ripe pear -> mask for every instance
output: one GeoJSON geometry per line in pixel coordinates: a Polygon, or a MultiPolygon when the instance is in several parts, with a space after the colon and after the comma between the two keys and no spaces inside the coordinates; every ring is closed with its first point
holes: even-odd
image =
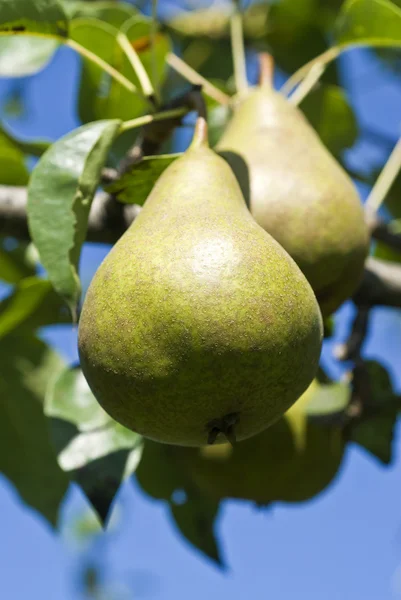
{"type": "MultiPolygon", "coordinates": [[[[290,408],[280,420],[267,430],[250,439],[232,446],[228,444],[198,449],[177,449],[176,453],[185,451],[186,469],[200,489],[217,498],[234,498],[251,500],[259,504],[266,504],[277,501],[292,502],[306,501],[324,490],[333,479],[338,471],[342,461],[345,446],[341,427],[317,424],[307,419],[306,408],[314,392],[315,382],[310,387],[300,399],[290,408]]],[[[175,456],[175,465],[180,457],[175,456]]]]}
{"type": "Polygon", "coordinates": [[[227,160],[236,174],[255,220],[281,244],[297,263],[313,288],[324,316],[330,315],[355,291],[361,278],[369,244],[368,233],[359,196],[350,178],[324,146],[315,131],[298,108],[290,103],[284,96],[274,90],[268,78],[264,72],[260,85],[239,98],[234,107],[233,116],[216,148],[227,160]]]}
{"type": "Polygon", "coordinates": [[[97,271],[85,298],[79,326],[79,349],[83,371],[94,394],[104,409],[121,424],[153,440],[180,445],[195,446],[232,439],[244,439],[260,432],[280,417],[308,386],[317,369],[322,337],[321,315],[312,289],[292,258],[254,221],[247,208],[235,177],[225,161],[207,147],[206,121],[199,119],[192,144],[185,154],[168,167],[157,182],[138,217],[113,248],[97,271]]]}

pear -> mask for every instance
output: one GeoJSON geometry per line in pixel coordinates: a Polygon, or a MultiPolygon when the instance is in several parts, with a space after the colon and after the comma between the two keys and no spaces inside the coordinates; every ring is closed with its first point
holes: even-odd
{"type": "Polygon", "coordinates": [[[251,217],[231,168],[208,147],[206,121],[198,119],[193,143],[185,154],[168,167],[157,182],[138,217],[112,249],[94,276],[85,299],[79,325],[79,350],[83,371],[94,394],[103,408],[119,423],[153,440],[180,445],[195,446],[249,437],[263,430],[280,417],[309,385],[317,369],[322,339],[322,319],[312,289],[292,258],[251,217]]]}
{"type": "Polygon", "coordinates": [[[262,70],[261,83],[256,88],[252,88],[234,104],[233,115],[216,148],[227,160],[236,174],[255,220],[281,244],[297,263],[313,288],[324,316],[329,316],[356,290],[361,278],[369,244],[368,233],[359,196],[350,178],[325,147],[300,110],[274,89],[266,72],[262,70]]]}
{"type": "Polygon", "coordinates": [[[285,414],[282,418],[271,427],[253,438],[237,444],[234,448],[228,444],[197,449],[176,449],[175,464],[185,460],[185,469],[201,490],[218,499],[233,498],[250,500],[262,505],[277,501],[290,502],[300,502],[308,500],[320,493],[332,482],[341,465],[345,447],[342,429],[339,425],[320,425],[308,419],[306,409],[314,393],[315,381],[304,394],[285,414]]]}

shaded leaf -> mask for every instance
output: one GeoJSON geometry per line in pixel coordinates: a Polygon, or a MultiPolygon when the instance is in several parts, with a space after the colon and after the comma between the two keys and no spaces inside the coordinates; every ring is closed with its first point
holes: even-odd
{"type": "Polygon", "coordinates": [[[216,562],[222,566],[220,553],[214,532],[214,528],[219,506],[218,501],[212,499],[198,488],[192,480],[188,471],[187,459],[198,450],[188,448],[184,449],[155,442],[149,440],[145,440],[142,458],[135,473],[135,477],[144,492],[155,499],[167,501],[176,524],[180,531],[189,542],[216,562]]]}
{"type": "Polygon", "coordinates": [[[394,393],[391,380],[387,371],[383,366],[374,361],[370,361],[365,364],[368,371],[368,381],[370,393],[364,400],[362,417],[350,425],[350,439],[362,447],[384,464],[390,464],[392,460],[392,453],[395,424],[401,407],[401,398],[394,393]]]}
{"type": "Polygon", "coordinates": [[[50,420],[52,436],[57,452],[59,464],[80,486],[103,522],[107,520],[112,503],[123,479],[134,471],[140,459],[142,448],[142,437],[125,428],[114,421],[104,412],[92,394],[80,368],[70,368],[63,371],[53,383],[48,392],[45,411],[50,420]]]}
{"type": "MultiPolygon", "coordinates": [[[[134,94],[123,87],[100,68],[85,58],[82,63],[82,68],[79,92],[79,117],[84,122],[90,122],[98,119],[115,118],[126,120],[142,115],[149,111],[149,106],[145,99],[139,94],[134,94]]],[[[78,19],[71,22],[70,33],[73,39],[111,65],[132,82],[137,82],[136,75],[117,42],[116,38],[118,30],[104,22],[94,19],[78,19]]]]}
{"type": "Polygon", "coordinates": [[[74,315],[80,292],[80,285],[77,271],[81,248],[86,236],[88,218],[92,200],[99,182],[101,170],[105,163],[108,151],[119,130],[120,120],[108,120],[94,123],[78,128],[52,145],[41,158],[31,176],[28,193],[28,221],[33,241],[38,250],[42,262],[56,291],[65,298],[74,315]]]}
{"type": "Polygon", "coordinates": [[[57,40],[31,36],[5,36],[0,38],[0,76],[5,77],[19,77],[31,75],[41,70],[48,64],[59,44],[57,40]]]}
{"type": "Polygon", "coordinates": [[[401,9],[392,2],[388,0],[346,0],[337,21],[334,33],[337,42],[340,46],[344,46],[357,44],[373,44],[385,46],[401,46],[401,9]]]}
{"type": "Polygon", "coordinates": [[[199,489],[194,486],[188,488],[180,494],[177,494],[170,503],[170,509],[176,525],[183,535],[190,543],[220,566],[224,567],[220,550],[218,546],[214,529],[219,509],[219,502],[211,498],[200,493],[199,489]]]}
{"type": "Polygon", "coordinates": [[[89,2],[84,0],[68,2],[63,3],[64,8],[70,19],[81,18],[95,18],[105,22],[115,27],[120,28],[122,24],[135,14],[138,14],[138,10],[131,4],[124,2],[117,3],[113,1],[93,1],[89,2]]]}
{"type": "Polygon", "coordinates": [[[21,150],[7,134],[0,130],[0,185],[8,185],[23,186],[28,183],[29,175],[28,170],[25,164],[25,159],[24,154],[21,150]]]}
{"type": "MultiPolygon", "coordinates": [[[[401,262],[401,252],[394,249],[381,242],[377,242],[375,246],[374,255],[375,257],[392,262],[401,262]]],[[[401,234],[401,219],[396,219],[388,224],[389,231],[394,234],[398,235],[401,234]]],[[[399,203],[401,208],[401,195],[400,197],[399,203]]]]}
{"type": "Polygon", "coordinates": [[[8,249],[4,239],[0,238],[0,279],[10,284],[15,284],[25,277],[33,276],[35,273],[35,268],[30,262],[27,257],[27,244],[20,244],[12,250],[8,249]]]}
{"type": "Polygon", "coordinates": [[[394,431],[397,418],[396,414],[390,415],[379,415],[361,422],[354,427],[350,439],[366,450],[383,464],[387,465],[391,463],[392,459],[392,448],[394,436],[394,431]]]}
{"type": "Polygon", "coordinates": [[[120,202],[142,205],[150,193],[156,181],[169,165],[179,158],[180,154],[172,154],[170,155],[164,155],[145,157],[133,167],[131,171],[126,173],[116,182],[106,187],[106,191],[115,195],[120,202]]]}
{"type": "Polygon", "coordinates": [[[24,140],[16,136],[7,129],[4,124],[1,130],[1,135],[5,137],[11,145],[19,149],[22,153],[37,157],[39,157],[51,146],[51,142],[43,140],[24,140]]]}
{"type": "Polygon", "coordinates": [[[0,343],[0,470],[14,485],[25,502],[38,511],[52,524],[56,524],[59,507],[67,488],[68,480],[57,464],[56,457],[49,438],[46,421],[43,412],[42,404],[48,379],[61,367],[60,358],[42,342],[30,335],[8,335],[0,343]]]}
{"type": "Polygon", "coordinates": [[[34,276],[23,279],[12,294],[7,299],[0,303],[0,339],[19,326],[34,312],[43,301],[51,289],[51,284],[47,281],[34,276]]]}
{"type": "Polygon", "coordinates": [[[68,22],[65,14],[61,6],[57,0],[0,0],[0,33],[7,34],[20,33],[30,33],[28,32],[67,37],[68,33],[68,22]]]}
{"type": "Polygon", "coordinates": [[[323,142],[334,155],[338,155],[348,148],[352,147],[355,143],[358,137],[358,127],[355,115],[343,89],[338,86],[326,84],[311,92],[302,103],[301,107],[303,111],[323,142]]]}

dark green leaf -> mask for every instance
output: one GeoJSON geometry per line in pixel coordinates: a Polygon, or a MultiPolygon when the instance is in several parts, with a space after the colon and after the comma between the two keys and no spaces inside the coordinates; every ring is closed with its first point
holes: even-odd
{"type": "Polygon", "coordinates": [[[351,438],[350,439],[366,450],[381,462],[387,465],[391,463],[392,459],[392,449],[395,425],[397,420],[397,415],[395,413],[387,415],[380,415],[368,419],[357,424],[352,430],[351,438]]]}
{"type": "Polygon", "coordinates": [[[0,37],[0,76],[5,77],[20,77],[34,74],[41,70],[48,64],[59,44],[57,40],[31,36],[7,36],[5,37],[0,37]]]}
{"type": "Polygon", "coordinates": [[[343,46],[363,44],[372,44],[384,46],[401,46],[401,9],[388,0],[346,0],[336,23],[335,31],[335,35],[338,45],[343,46]]]}
{"type": "Polygon", "coordinates": [[[0,33],[7,34],[35,33],[49,35],[54,35],[62,37],[67,37],[68,33],[68,22],[65,14],[61,6],[57,0],[0,0],[0,33]]]}
{"type": "Polygon", "coordinates": [[[358,128],[356,118],[343,89],[338,86],[332,85],[322,85],[317,90],[310,93],[302,103],[301,107],[308,119],[316,130],[322,141],[334,155],[340,155],[344,150],[353,146],[358,138],[358,128]]]}
{"type": "Polygon", "coordinates": [[[0,130],[0,185],[8,185],[23,186],[27,184],[29,177],[28,169],[25,164],[25,159],[24,154],[21,150],[5,133],[0,130]]]}
{"type": "Polygon", "coordinates": [[[87,18],[94,18],[105,22],[115,27],[120,28],[122,24],[134,15],[138,13],[138,10],[131,4],[121,2],[117,3],[112,1],[93,1],[89,2],[84,0],[78,1],[66,2],[63,4],[65,11],[71,19],[86,17],[87,18]]]}
{"type": "Polygon", "coordinates": [[[177,492],[170,504],[171,511],[177,527],[188,541],[199,550],[218,564],[219,566],[224,567],[219,548],[216,539],[215,530],[215,524],[219,509],[219,502],[204,495],[195,487],[188,487],[187,489],[177,492]]]}
{"type": "Polygon", "coordinates": [[[1,134],[15,147],[19,149],[22,153],[37,157],[39,157],[51,146],[51,142],[43,140],[35,140],[31,141],[18,138],[13,134],[3,125],[1,130],[1,134]]]}
{"type": "Polygon", "coordinates": [[[91,392],[80,369],[74,368],[63,371],[49,390],[46,402],[46,415],[51,418],[50,422],[53,440],[57,451],[59,464],[81,487],[104,523],[107,519],[112,503],[122,481],[134,471],[140,459],[142,448],[142,437],[116,423],[102,409],[91,392]]]}
{"type": "Polygon", "coordinates": [[[38,308],[51,289],[51,284],[47,281],[34,276],[22,280],[17,287],[13,294],[0,304],[0,339],[19,326],[38,308]]]}
{"type": "MultiPolygon", "coordinates": [[[[214,526],[219,507],[219,503],[203,493],[192,481],[185,462],[191,450],[187,449],[187,454],[180,453],[180,448],[145,440],[142,458],[135,473],[135,477],[145,493],[154,498],[168,502],[174,519],[181,532],[188,541],[205,554],[222,566],[222,563],[214,532],[214,526]]],[[[193,448],[194,454],[198,451],[193,448]]]]}
{"type": "MultiPolygon", "coordinates": [[[[128,120],[149,112],[149,106],[144,98],[139,94],[134,94],[128,91],[91,61],[84,59],[83,61],[79,94],[79,116],[83,122],[90,122],[98,119],[117,118],[124,120],[128,120]]],[[[115,68],[132,82],[137,82],[136,75],[116,40],[118,30],[104,22],[93,19],[77,19],[71,23],[71,38],[104,60],[115,68]]]]}
{"type": "Polygon", "coordinates": [[[35,274],[35,270],[34,265],[28,260],[28,252],[26,244],[21,244],[11,251],[7,250],[4,243],[4,239],[0,237],[0,279],[10,284],[16,284],[23,278],[31,276],[35,274]]]}
{"type": "Polygon", "coordinates": [[[56,291],[65,298],[74,315],[80,292],[80,285],[77,271],[81,248],[86,236],[87,223],[92,200],[99,182],[101,170],[105,163],[108,151],[119,130],[120,120],[106,120],[80,127],[58,141],[47,150],[32,173],[28,193],[28,221],[33,241],[38,250],[42,262],[56,291]]]}
{"type": "Polygon", "coordinates": [[[143,205],[143,204],[151,191],[156,181],[169,165],[178,158],[181,154],[174,154],[170,155],[165,155],[146,157],[133,167],[131,171],[126,173],[121,179],[107,187],[107,191],[115,195],[119,201],[130,204],[134,204],[143,205]]]}
{"type": "Polygon", "coordinates": [[[385,465],[392,462],[392,453],[394,430],[398,415],[401,408],[401,398],[394,393],[391,380],[386,369],[377,362],[369,361],[366,365],[368,369],[368,383],[370,394],[364,401],[363,412],[360,419],[350,425],[350,439],[365,449],[385,465]]]}
{"type": "Polygon", "coordinates": [[[56,524],[59,507],[67,488],[68,482],[67,478],[57,465],[56,457],[50,441],[41,403],[44,397],[47,382],[61,366],[61,360],[45,344],[32,336],[19,334],[8,336],[0,341],[0,470],[14,485],[25,502],[38,511],[52,524],[56,524]]]}

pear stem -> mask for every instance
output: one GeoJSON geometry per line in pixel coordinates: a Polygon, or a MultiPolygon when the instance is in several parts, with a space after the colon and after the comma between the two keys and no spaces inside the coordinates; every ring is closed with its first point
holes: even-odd
{"type": "Polygon", "coordinates": [[[245,93],[248,89],[248,85],[246,67],[246,60],[244,43],[243,24],[242,16],[237,2],[237,7],[231,18],[230,24],[231,28],[231,40],[234,69],[234,75],[236,88],[239,95],[245,93]]]}
{"type": "Polygon", "coordinates": [[[390,156],[382,170],[365,204],[365,212],[370,213],[377,212],[385,199],[397,176],[401,168],[401,135],[390,156]]]}
{"type": "Polygon", "coordinates": [[[267,53],[260,53],[258,57],[259,59],[259,85],[265,87],[273,87],[274,65],[274,60],[271,54],[267,53]]]}
{"type": "Polygon", "coordinates": [[[146,125],[151,123],[157,121],[176,118],[183,116],[189,112],[189,108],[185,107],[174,109],[152,114],[147,115],[123,122],[120,128],[120,133],[146,125]]]}
{"type": "Polygon", "coordinates": [[[289,102],[294,105],[298,106],[312,90],[326,69],[326,64],[318,63],[314,65],[305,77],[289,98],[289,102]]]}
{"type": "Polygon", "coordinates": [[[117,42],[125,54],[140,82],[141,88],[145,96],[153,100],[154,94],[154,88],[146,70],[143,65],[136,51],[125,34],[120,31],[117,36],[117,42]]]}
{"type": "Polygon", "coordinates": [[[92,52],[83,46],[71,39],[64,40],[63,38],[62,42],[74,50],[82,56],[95,64],[107,73],[129,91],[132,93],[141,95],[135,85],[128,79],[108,63],[92,52]]]}
{"type": "Polygon", "coordinates": [[[195,125],[193,138],[190,147],[192,149],[202,147],[208,147],[208,126],[206,121],[203,116],[198,116],[197,120],[195,125]]]}
{"type": "Polygon", "coordinates": [[[231,100],[229,96],[212,84],[186,63],[179,57],[173,53],[169,53],[166,58],[166,63],[174,70],[178,73],[185,79],[194,85],[198,85],[202,86],[202,89],[205,94],[220,104],[227,106],[231,100]]]}

